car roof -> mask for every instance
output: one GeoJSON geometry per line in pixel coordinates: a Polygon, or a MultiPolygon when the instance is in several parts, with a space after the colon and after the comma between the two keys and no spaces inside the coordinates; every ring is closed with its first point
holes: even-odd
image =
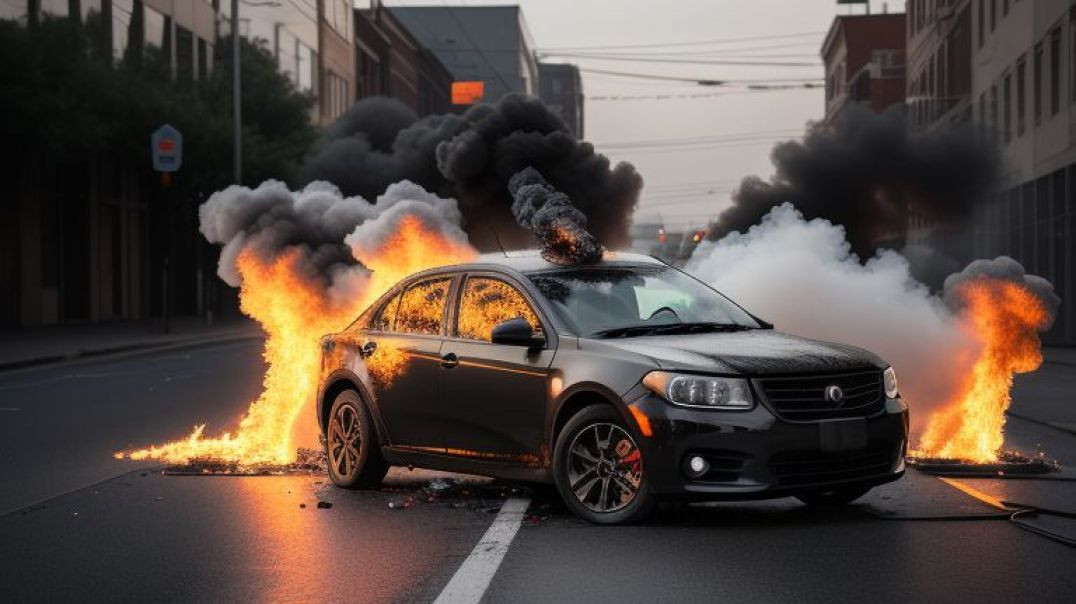
{"type": "MultiPolygon", "coordinates": [[[[536,271],[574,268],[574,266],[559,265],[548,261],[541,256],[540,250],[528,249],[482,254],[472,262],[443,267],[439,267],[439,271],[450,270],[465,270],[473,268],[495,266],[505,267],[523,273],[536,271]]],[[[606,250],[603,254],[601,262],[581,266],[589,267],[618,266],[666,266],[663,262],[650,256],[630,252],[612,251],[606,250]]]]}

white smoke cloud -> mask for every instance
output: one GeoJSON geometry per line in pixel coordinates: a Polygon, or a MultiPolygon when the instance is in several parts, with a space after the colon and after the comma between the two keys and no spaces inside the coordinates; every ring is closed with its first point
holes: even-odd
{"type": "Polygon", "coordinates": [[[806,337],[855,345],[879,354],[896,368],[902,393],[911,408],[913,423],[919,425],[926,415],[958,390],[963,377],[967,375],[981,345],[961,328],[959,320],[941,299],[911,277],[908,261],[894,251],[882,251],[864,264],[851,251],[843,228],[821,219],[807,221],[788,203],[778,206],[745,233],[733,233],[716,242],[703,242],[689,261],[685,269],[715,287],[757,315],[775,323],[777,329],[806,337]]]}

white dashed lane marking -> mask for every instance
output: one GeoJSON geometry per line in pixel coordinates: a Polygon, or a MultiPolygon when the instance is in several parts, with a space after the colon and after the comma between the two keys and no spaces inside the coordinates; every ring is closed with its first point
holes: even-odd
{"type": "Polygon", "coordinates": [[[509,498],[504,503],[491,525],[436,599],[434,604],[471,604],[479,602],[490,584],[519,528],[530,503],[530,498],[509,498]]]}

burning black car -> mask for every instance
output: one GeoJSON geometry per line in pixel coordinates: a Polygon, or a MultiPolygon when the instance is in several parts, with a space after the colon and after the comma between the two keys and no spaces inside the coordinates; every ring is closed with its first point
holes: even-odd
{"type": "Polygon", "coordinates": [[[474,263],[427,270],[403,280],[368,309],[348,330],[324,337],[317,407],[334,484],[348,488],[374,487],[392,464],[554,483],[572,511],[589,521],[611,525],[645,517],[658,498],[755,499],[792,495],[808,503],[844,503],[903,475],[908,419],[891,367],[864,350],[784,335],[694,278],[649,257],[609,252],[596,262],[562,266],[531,252],[482,257],[474,263]]]}

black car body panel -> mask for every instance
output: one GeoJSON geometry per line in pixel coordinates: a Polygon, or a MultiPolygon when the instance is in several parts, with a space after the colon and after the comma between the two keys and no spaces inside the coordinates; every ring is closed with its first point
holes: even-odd
{"type": "MultiPolygon", "coordinates": [[[[597,402],[614,406],[640,445],[651,490],[662,495],[695,498],[763,498],[839,484],[877,484],[901,477],[907,437],[907,409],[901,400],[882,397],[845,418],[816,413],[799,422],[794,411],[784,414],[767,396],[761,380],[798,376],[823,377],[859,374],[880,376],[887,365],[877,356],[854,347],[805,339],[762,328],[728,332],[595,339],[574,331],[526,275],[558,268],[533,255],[485,258],[473,264],[437,268],[413,275],[384,295],[347,330],[324,337],[317,410],[323,430],[328,407],[341,388],[356,388],[373,414],[385,457],[390,463],[519,479],[548,481],[558,429],[580,406],[597,402]],[[468,279],[494,279],[511,287],[532,307],[545,339],[537,346],[512,346],[458,337],[455,327],[464,285],[468,279]],[[747,411],[684,408],[668,402],[640,383],[654,369],[747,378],[758,403],[747,411]],[[371,318],[410,285],[441,276],[451,278],[440,333],[419,335],[375,329],[371,318]],[[387,385],[379,382],[371,364],[392,349],[406,356],[406,370],[387,385]],[[706,456],[713,470],[704,477],[689,480],[683,469],[688,454],[706,456]],[[370,354],[367,347],[371,341],[378,347],[370,354]]],[[[665,270],[664,264],[646,257],[618,254],[605,259],[601,266],[665,270]]]]}

